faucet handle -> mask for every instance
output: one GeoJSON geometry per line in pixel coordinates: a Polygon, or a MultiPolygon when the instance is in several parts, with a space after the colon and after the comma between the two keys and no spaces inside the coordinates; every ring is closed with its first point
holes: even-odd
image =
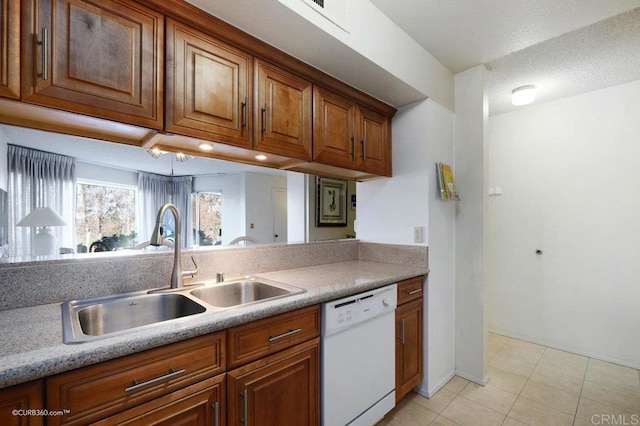
{"type": "Polygon", "coordinates": [[[198,271],[198,266],[193,256],[191,256],[191,259],[196,269],[188,271],[184,271],[182,272],[182,276],[185,277],[189,275],[193,278],[194,276],[198,274],[199,270],[198,271]]]}

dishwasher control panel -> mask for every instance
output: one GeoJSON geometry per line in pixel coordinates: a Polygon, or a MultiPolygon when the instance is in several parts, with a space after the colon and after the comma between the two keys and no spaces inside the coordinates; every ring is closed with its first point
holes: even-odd
{"type": "Polygon", "coordinates": [[[322,316],[323,320],[322,329],[322,333],[324,336],[336,333],[346,328],[384,314],[394,311],[397,305],[397,285],[393,284],[387,286],[344,298],[323,304],[322,309],[322,316]]]}

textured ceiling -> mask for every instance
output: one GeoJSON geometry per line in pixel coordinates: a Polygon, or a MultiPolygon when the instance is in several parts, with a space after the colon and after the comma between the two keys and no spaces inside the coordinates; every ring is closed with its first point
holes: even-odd
{"type": "Polygon", "coordinates": [[[489,70],[486,84],[490,114],[494,115],[516,109],[509,101],[512,88],[532,83],[540,88],[536,104],[640,79],[640,0],[370,0],[385,14],[453,72],[457,73],[484,63],[489,70]]]}

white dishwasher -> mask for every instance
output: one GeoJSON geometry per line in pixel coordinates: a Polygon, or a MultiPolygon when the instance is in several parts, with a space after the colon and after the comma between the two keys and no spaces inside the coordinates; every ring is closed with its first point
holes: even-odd
{"type": "Polygon", "coordinates": [[[322,386],[322,425],[327,426],[372,426],[395,406],[395,309],[397,305],[397,296],[396,283],[387,286],[323,304],[322,309],[322,358],[321,362],[322,386]]]}

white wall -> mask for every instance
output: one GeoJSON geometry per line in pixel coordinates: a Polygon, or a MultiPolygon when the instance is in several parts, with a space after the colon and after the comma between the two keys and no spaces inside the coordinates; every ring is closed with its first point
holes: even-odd
{"type": "Polygon", "coordinates": [[[246,210],[245,223],[245,229],[246,235],[253,237],[261,243],[272,243],[274,240],[274,227],[272,191],[274,188],[286,190],[287,188],[286,176],[247,172],[245,175],[245,206],[246,210]]]}
{"type": "Polygon", "coordinates": [[[76,161],[76,170],[77,178],[81,180],[87,180],[97,182],[109,183],[119,185],[138,187],[138,172],[131,171],[93,164],[80,161],[76,161]]]}
{"type": "Polygon", "coordinates": [[[485,355],[487,343],[487,332],[485,316],[485,230],[487,218],[485,212],[487,153],[485,138],[485,131],[488,112],[484,86],[485,67],[478,66],[455,76],[456,94],[454,170],[456,185],[461,201],[456,202],[455,245],[456,287],[455,301],[456,319],[456,374],[480,384],[485,384],[487,368],[485,355]]]}
{"type": "Polygon", "coordinates": [[[421,101],[398,110],[392,121],[392,144],[393,177],[357,183],[357,207],[358,217],[356,231],[358,239],[382,243],[397,244],[414,244],[413,233],[414,226],[421,226],[424,230],[424,244],[428,244],[428,186],[430,174],[426,135],[426,123],[427,111],[425,101],[421,101]]]}
{"type": "Polygon", "coordinates": [[[639,165],[640,153],[640,80],[558,101],[492,117],[490,121],[490,185],[502,186],[503,195],[490,197],[489,215],[491,219],[489,257],[491,275],[488,290],[490,301],[490,329],[500,333],[615,362],[636,368],[640,368],[640,340],[638,332],[640,321],[640,169],[639,165]],[[543,255],[535,255],[535,249],[542,249],[543,255]]]}
{"type": "Polygon", "coordinates": [[[455,373],[455,266],[454,262],[455,210],[455,202],[441,200],[437,185],[435,166],[436,161],[453,165],[454,153],[453,134],[454,113],[429,100],[422,103],[417,112],[423,117],[418,121],[424,123],[424,132],[426,136],[428,181],[426,187],[428,191],[428,213],[429,259],[430,272],[427,280],[425,304],[425,376],[419,391],[422,395],[431,396],[447,382],[455,373]]]}
{"type": "Polygon", "coordinates": [[[287,171],[287,226],[288,242],[307,242],[307,227],[308,209],[306,175],[302,173],[287,171]]]}
{"type": "Polygon", "coordinates": [[[8,138],[6,134],[3,126],[0,126],[0,190],[7,191],[8,187],[8,138]]]}

